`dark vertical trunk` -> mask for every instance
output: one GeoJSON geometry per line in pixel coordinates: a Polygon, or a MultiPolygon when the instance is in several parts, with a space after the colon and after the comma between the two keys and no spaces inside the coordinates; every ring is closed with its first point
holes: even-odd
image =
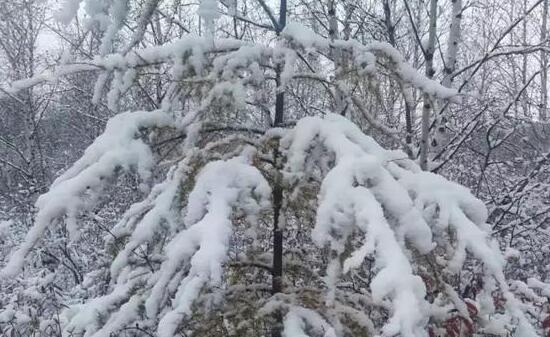
{"type": "Polygon", "coordinates": [[[396,47],[395,30],[395,26],[392,21],[391,16],[391,9],[390,5],[389,0],[384,0],[383,5],[384,9],[384,13],[385,23],[388,34],[388,38],[389,42],[392,46],[396,47]]]}
{"type": "MultiPolygon", "coordinates": [[[[275,111],[274,126],[276,127],[280,127],[283,125],[284,121],[284,93],[285,92],[281,91],[277,92],[276,96],[275,107],[275,111]]],[[[276,69],[276,82],[277,88],[279,88],[281,84],[281,78],[280,80],[281,72],[281,66],[277,64],[276,69]]]]}
{"type": "MultiPolygon", "coordinates": [[[[281,214],[283,199],[283,191],[281,183],[281,174],[277,171],[273,192],[273,255],[272,278],[272,295],[282,292],[283,255],[283,232],[281,214]]],[[[283,326],[283,319],[282,314],[279,310],[274,313],[274,323],[272,327],[272,337],[281,337],[281,334],[283,326]]],[[[278,159],[279,155],[278,149],[275,149],[274,154],[275,159],[278,159]]]]}
{"type": "MultiPolygon", "coordinates": [[[[280,153],[278,147],[274,151],[274,162],[277,170],[273,188],[273,257],[272,280],[272,294],[276,294],[282,292],[283,258],[283,228],[281,219],[281,215],[283,200],[283,196],[282,177],[279,171],[280,153]]],[[[281,87],[281,66],[277,64],[276,73],[276,80],[277,90],[275,105],[275,111],[274,126],[279,127],[283,125],[284,121],[284,92],[281,87]]],[[[286,0],[280,0],[280,6],[279,23],[277,29],[277,35],[286,27],[286,17],[287,5],[286,0]]],[[[283,321],[282,313],[279,311],[274,314],[275,321],[272,330],[272,337],[281,337],[283,321]]]]}
{"type": "MultiPolygon", "coordinates": [[[[282,126],[284,119],[284,91],[282,90],[277,92],[276,96],[275,107],[275,111],[274,126],[277,127],[282,126]]],[[[277,29],[277,35],[279,35],[282,31],[286,25],[286,17],[287,5],[286,0],[280,0],[280,8],[279,21],[277,29]]],[[[281,66],[277,64],[276,69],[276,81],[277,89],[280,89],[281,83],[281,66]]]]}
{"type": "MultiPolygon", "coordinates": [[[[272,281],[272,293],[275,294],[282,291],[282,274],[283,236],[281,222],[281,213],[283,194],[281,173],[279,172],[280,168],[280,153],[278,148],[275,148],[273,155],[277,172],[274,180],[273,193],[273,258],[272,281]]],[[[284,92],[281,91],[276,94],[275,111],[274,126],[277,127],[282,126],[284,121],[284,92]]],[[[277,87],[280,87],[280,67],[277,65],[277,87]]]]}
{"type": "Polygon", "coordinates": [[[414,155],[412,149],[412,137],[413,131],[412,118],[413,108],[408,100],[407,93],[404,91],[409,89],[405,88],[402,88],[403,95],[404,97],[405,111],[406,133],[405,139],[407,145],[406,152],[409,158],[414,159],[414,155]]]}
{"type": "Polygon", "coordinates": [[[281,292],[282,288],[282,273],[283,237],[281,222],[281,212],[283,196],[280,179],[277,177],[276,186],[273,191],[274,222],[273,239],[273,259],[272,292],[274,294],[281,292]]]}

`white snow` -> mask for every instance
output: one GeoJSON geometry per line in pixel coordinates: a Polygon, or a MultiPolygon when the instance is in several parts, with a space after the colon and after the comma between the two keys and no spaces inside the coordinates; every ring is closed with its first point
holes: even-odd
{"type": "Polygon", "coordinates": [[[110,13],[109,17],[111,22],[105,32],[101,41],[100,51],[100,55],[106,55],[113,51],[113,43],[117,34],[123,25],[129,10],[128,5],[128,0],[114,0],[110,5],[109,11],[110,13]]]}
{"type": "Polygon", "coordinates": [[[80,6],[82,0],[65,0],[62,5],[61,7],[55,14],[56,19],[58,20],[62,23],[66,25],[70,23],[76,16],[80,6]]]}
{"type": "Polygon", "coordinates": [[[204,20],[206,32],[212,36],[214,35],[215,29],[215,24],[216,20],[221,16],[218,9],[218,0],[201,0],[199,7],[199,13],[200,17],[204,20]]]}

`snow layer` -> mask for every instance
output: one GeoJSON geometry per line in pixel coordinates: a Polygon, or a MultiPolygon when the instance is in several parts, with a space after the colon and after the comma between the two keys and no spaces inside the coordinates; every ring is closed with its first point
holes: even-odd
{"type": "Polygon", "coordinates": [[[62,6],[58,12],[56,12],[56,19],[60,21],[62,23],[66,25],[70,23],[76,16],[82,0],[65,0],[62,5],[62,6]]]}

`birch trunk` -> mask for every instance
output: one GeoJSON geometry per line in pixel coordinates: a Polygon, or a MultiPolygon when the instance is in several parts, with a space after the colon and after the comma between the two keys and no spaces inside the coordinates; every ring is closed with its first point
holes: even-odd
{"type": "MultiPolygon", "coordinates": [[[[328,16],[329,22],[329,37],[332,42],[339,39],[338,21],[336,14],[336,4],[335,0],[328,0],[327,5],[328,16]]],[[[339,81],[342,80],[343,74],[345,73],[344,68],[343,56],[341,52],[333,49],[331,55],[334,65],[334,74],[336,82],[338,84],[339,81]]],[[[334,107],[334,113],[344,115],[346,110],[345,95],[337,84],[336,87],[334,93],[335,102],[334,107]]]]}
{"type": "MultiPolygon", "coordinates": [[[[437,0],[430,0],[429,21],[429,32],[427,45],[424,46],[425,66],[425,76],[430,79],[432,79],[434,75],[433,62],[435,47],[436,32],[437,24],[437,0]]],[[[430,120],[432,108],[432,104],[430,96],[424,93],[423,98],[422,123],[422,131],[420,149],[420,165],[423,170],[428,170],[428,165],[429,139],[430,120]]]]}
{"type": "Polygon", "coordinates": [[[459,43],[461,36],[462,7],[462,0],[452,0],[452,16],[448,40],[445,61],[445,75],[442,81],[442,85],[447,87],[451,87],[452,81],[452,75],[455,70],[459,43]]]}

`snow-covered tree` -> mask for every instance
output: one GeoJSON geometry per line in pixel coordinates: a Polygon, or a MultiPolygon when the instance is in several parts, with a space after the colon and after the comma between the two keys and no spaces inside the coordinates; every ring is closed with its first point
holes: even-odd
{"type": "MultiPolygon", "coordinates": [[[[217,1],[203,0],[198,8],[203,21],[203,36],[189,35],[153,46],[142,47],[146,26],[158,12],[159,1],[147,0],[137,13],[137,26],[124,42],[117,41],[128,15],[135,15],[125,0],[110,1],[85,1],[88,24],[103,32],[97,56],[92,61],[63,63],[48,73],[15,82],[1,91],[12,96],[30,87],[89,72],[97,72],[93,102],[105,101],[109,109],[118,113],[108,121],[103,133],[89,146],[80,159],[58,177],[38,201],[34,224],[2,268],[4,290],[14,286],[34,252],[51,243],[41,238],[56,231],[67,235],[67,244],[77,248],[99,229],[104,232],[104,248],[87,245],[79,253],[95,256],[95,268],[76,281],[74,289],[56,289],[52,274],[63,265],[52,262],[51,272],[26,281],[27,293],[9,295],[0,312],[1,332],[36,331],[42,335],[85,336],[236,336],[240,335],[275,336],[469,336],[475,334],[537,336],[540,332],[534,306],[522,302],[518,292],[538,298],[530,287],[547,292],[546,285],[533,280],[526,288],[517,282],[512,289],[504,275],[506,260],[489,234],[487,209],[468,189],[422,169],[404,151],[384,149],[351,120],[360,114],[372,127],[412,153],[411,144],[400,139],[395,130],[379,123],[353,87],[373,88],[380,73],[388,74],[395,83],[421,91],[425,100],[447,102],[457,97],[458,92],[420,74],[389,43],[337,39],[335,35],[324,37],[296,22],[286,23],[284,6],[278,21],[265,2],[260,2],[272,23],[274,40],[216,39],[217,1]],[[165,74],[165,92],[157,109],[124,111],[126,97],[143,77],[165,74]],[[324,111],[308,116],[290,108],[301,101],[285,93],[306,87],[320,87],[343,115],[324,111]],[[116,216],[115,225],[97,215],[123,186],[122,180],[137,178],[141,199],[116,216]],[[48,320],[32,320],[33,300],[43,300],[44,289],[53,289],[48,320]],[[58,304],[69,291],[73,303],[58,304]],[[318,72],[306,58],[316,56],[318,72]],[[462,279],[470,280],[466,290],[462,279]]],[[[69,0],[60,18],[68,23],[76,16],[81,1],[69,0]]]]}

